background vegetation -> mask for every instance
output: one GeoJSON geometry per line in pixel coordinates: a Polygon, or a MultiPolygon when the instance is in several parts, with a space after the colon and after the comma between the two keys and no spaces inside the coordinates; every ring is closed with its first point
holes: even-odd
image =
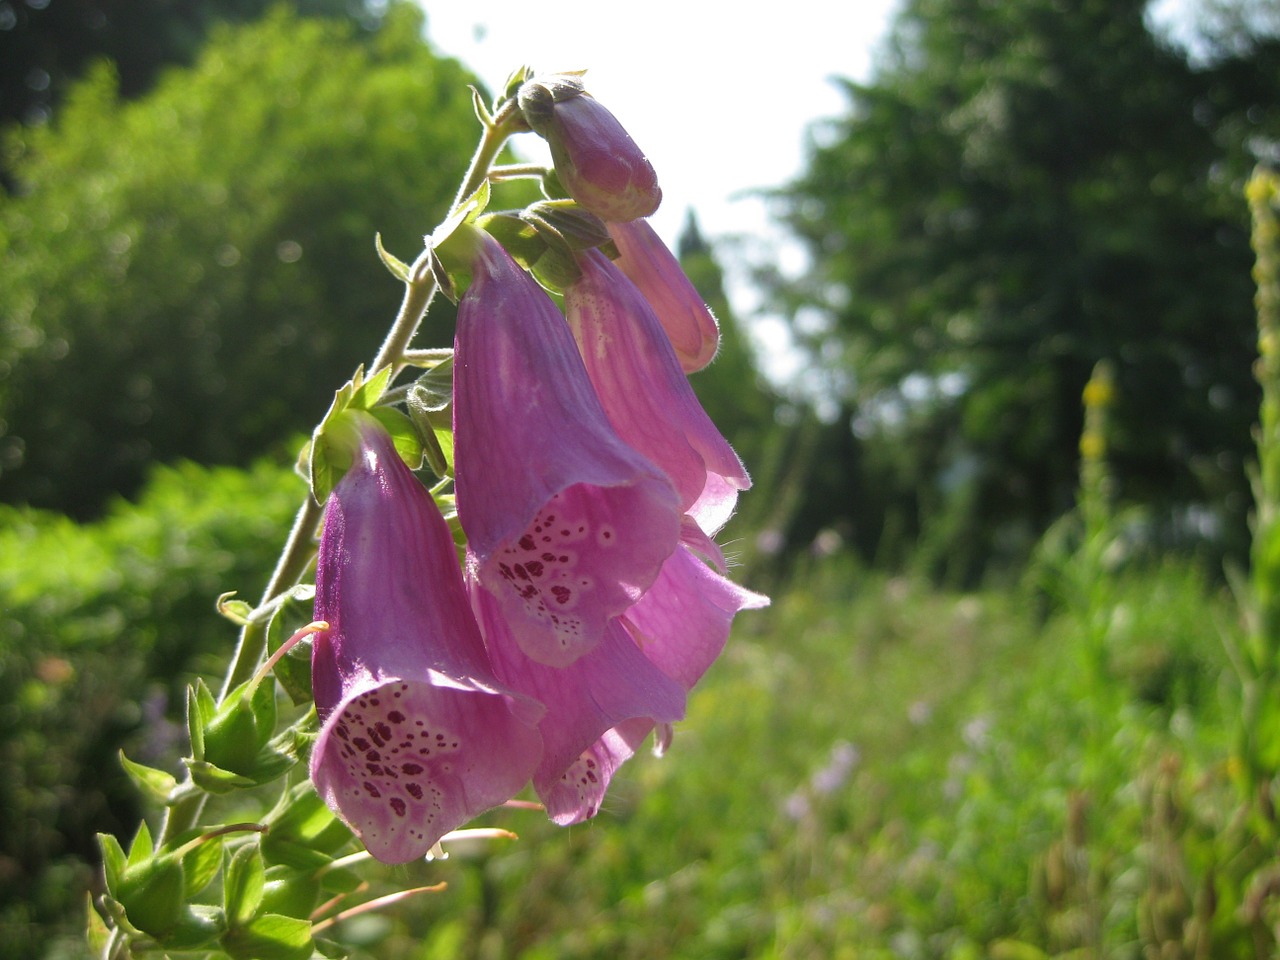
{"type": "MultiPolygon", "coordinates": [[[[762,276],[830,388],[819,417],[790,387],[764,384],[724,297],[716,254],[690,222],[679,252],[725,326],[723,355],[694,385],[758,481],[727,535],[747,582],[774,595],[774,607],[744,621],[678,733],[672,757],[629,764],[598,821],[563,832],[520,810],[486,816],[523,837],[393,873],[396,886],[447,879],[447,892],[347,924],[346,935],[369,957],[895,957],[1270,957],[1280,936],[1275,798],[1280,728],[1274,503],[1280,495],[1280,396],[1258,420],[1257,325],[1244,177],[1280,150],[1280,46],[1266,1],[1220,9],[1192,53],[1151,36],[1141,2],[907,0],[872,82],[848,86],[849,112],[818,138],[805,176],[776,193],[780,213],[810,249],[815,269],[801,282],[762,276]]],[[[214,674],[235,638],[211,604],[223,590],[258,591],[303,489],[290,462],[338,383],[371,354],[399,296],[373,255],[372,236],[408,255],[439,216],[471,144],[466,70],[422,42],[422,16],[405,3],[144,4],[156,43],[139,46],[124,13],[86,2],[21,6],[0,38],[0,98],[13,122],[0,130],[0,749],[0,957],[81,957],[85,891],[95,886],[94,831],[127,832],[144,811],[115,754],[170,767],[181,752],[179,692],[193,676],[214,674]]],[[[447,310],[427,332],[447,338],[447,310]]]]}

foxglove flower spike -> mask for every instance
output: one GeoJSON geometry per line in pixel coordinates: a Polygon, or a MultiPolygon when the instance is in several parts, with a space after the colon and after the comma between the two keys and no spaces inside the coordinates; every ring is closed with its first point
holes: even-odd
{"type": "Polygon", "coordinates": [[[311,756],[311,776],[318,794],[357,834],[375,858],[391,864],[424,857],[444,834],[519,792],[538,763],[542,744],[536,726],[543,712],[540,703],[500,687],[486,658],[479,631],[470,610],[452,537],[431,497],[400,458],[386,433],[373,420],[361,418],[355,461],[328,497],[317,563],[315,617],[329,624],[313,645],[313,692],[322,726],[311,756]]]}

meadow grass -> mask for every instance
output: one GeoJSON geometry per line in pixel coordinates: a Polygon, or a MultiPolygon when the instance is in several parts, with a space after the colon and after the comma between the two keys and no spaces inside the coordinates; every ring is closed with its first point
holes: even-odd
{"type": "Polygon", "coordinates": [[[385,952],[428,960],[452,957],[588,958],[698,958],[1146,956],[1142,948],[1186,940],[1207,868],[1194,857],[1212,856],[1236,808],[1225,765],[1230,747],[1233,686],[1220,632],[1235,629],[1230,599],[1190,567],[1169,562],[1115,576],[1108,675],[1091,671],[1094,638],[1070,609],[1045,612],[1026,589],[950,595],[910,580],[867,573],[839,556],[816,561],[779,592],[772,609],[742,620],[729,649],[696,693],[667,758],[639,757],[625,769],[598,820],[563,832],[540,823],[538,814],[504,811],[486,818],[521,833],[521,841],[429,865],[423,875],[448,880],[452,888],[398,924],[370,919],[367,934],[385,952]]]}

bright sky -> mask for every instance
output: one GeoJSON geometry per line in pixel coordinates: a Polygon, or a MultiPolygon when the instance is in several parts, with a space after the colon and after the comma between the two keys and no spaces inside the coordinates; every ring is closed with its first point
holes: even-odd
{"type": "MultiPolygon", "coordinates": [[[[428,37],[440,52],[458,58],[494,90],[522,63],[546,70],[587,69],[587,89],[612,110],[653,162],[664,191],[664,203],[651,222],[668,244],[674,244],[691,207],[708,239],[749,238],[739,253],[753,261],[775,255],[792,270],[803,261],[779,228],[771,224],[763,202],[743,194],[785,183],[804,168],[806,130],[817,119],[844,114],[846,102],[830,79],[835,76],[868,79],[875,49],[887,29],[898,0],[790,0],[779,7],[713,0],[645,0],[627,3],[540,4],[521,0],[419,0],[428,15],[428,37]]],[[[720,259],[728,272],[728,291],[739,318],[753,317],[753,333],[771,346],[778,343],[780,322],[755,315],[756,296],[742,273],[743,263],[722,246],[720,259]]],[[[547,159],[540,140],[528,135],[517,143],[528,160],[547,159]]],[[[1187,0],[1158,0],[1156,6],[1170,12],[1188,6],[1187,0]]],[[[771,372],[786,378],[785,364],[771,372]]]]}
{"type": "MultiPolygon", "coordinates": [[[[743,190],[779,185],[802,169],[804,129],[814,118],[839,114],[845,102],[827,78],[836,75],[866,78],[873,46],[884,31],[894,0],[790,0],[781,16],[776,7],[715,0],[651,0],[628,3],[539,4],[513,0],[420,0],[428,15],[428,36],[441,52],[457,57],[494,89],[522,62],[544,70],[588,69],[587,88],[616,115],[653,162],[664,190],[664,204],[652,221],[663,238],[673,243],[691,206],[708,237],[758,230],[766,220],[758,202],[734,199],[743,190]],[[736,154],[745,142],[751,149],[729,166],[716,149],[717,141],[736,154]]],[[[531,158],[539,157],[532,138],[520,145],[531,158]]]]}

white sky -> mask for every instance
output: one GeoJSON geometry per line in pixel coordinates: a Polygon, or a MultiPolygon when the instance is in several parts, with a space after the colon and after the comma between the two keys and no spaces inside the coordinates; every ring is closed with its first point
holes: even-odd
{"type": "MultiPolygon", "coordinates": [[[[745,189],[777,185],[801,171],[805,126],[816,117],[841,113],[844,99],[827,80],[832,75],[867,77],[872,47],[884,31],[894,0],[791,0],[777,16],[775,5],[709,0],[653,0],[625,3],[540,4],[517,0],[420,0],[428,15],[428,36],[441,52],[457,57],[494,89],[522,62],[545,70],[588,69],[587,88],[616,115],[654,164],[664,191],[664,204],[651,220],[664,239],[673,244],[691,206],[708,237],[757,230],[765,222],[760,203],[733,198],[745,189]],[[719,154],[717,141],[739,156],[730,166],[719,154]]],[[[532,158],[540,156],[531,136],[519,146],[532,158]]]]}
{"type": "MultiPolygon", "coordinates": [[[[704,235],[713,240],[734,236],[749,238],[739,257],[776,256],[792,270],[804,261],[769,218],[762,201],[743,195],[751,190],[781,185],[801,172],[805,160],[805,131],[815,120],[843,114],[847,103],[830,79],[835,76],[868,79],[876,46],[885,34],[898,0],[791,0],[780,6],[719,0],[647,0],[618,3],[537,4],[523,0],[419,0],[428,15],[428,37],[440,52],[458,58],[494,90],[522,63],[546,70],[587,69],[588,90],[611,109],[654,163],[664,192],[663,205],[651,220],[662,238],[674,246],[689,209],[695,210],[704,235]]],[[[728,291],[738,317],[753,320],[753,333],[767,345],[778,343],[780,322],[756,316],[756,299],[737,257],[721,246],[719,258],[728,271],[728,291]]],[[[531,161],[548,157],[541,142],[529,134],[516,145],[531,161]]],[[[1158,0],[1164,14],[1182,12],[1188,0],[1158,0]]],[[[772,372],[783,378],[792,371],[775,367],[772,372]]]]}

